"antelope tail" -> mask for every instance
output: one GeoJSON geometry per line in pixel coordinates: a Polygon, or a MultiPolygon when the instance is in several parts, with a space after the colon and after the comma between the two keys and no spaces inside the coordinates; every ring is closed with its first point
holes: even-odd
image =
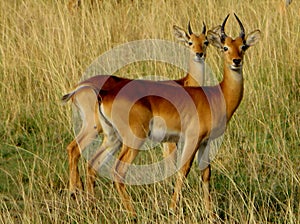
{"type": "Polygon", "coordinates": [[[66,103],[70,100],[75,93],[75,91],[68,93],[62,96],[61,101],[61,102],[65,104],[66,103]]]}

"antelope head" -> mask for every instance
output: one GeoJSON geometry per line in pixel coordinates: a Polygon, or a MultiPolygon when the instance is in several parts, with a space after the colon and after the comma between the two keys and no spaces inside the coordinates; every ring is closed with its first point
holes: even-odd
{"type": "Polygon", "coordinates": [[[199,62],[204,62],[204,61],[206,57],[206,49],[209,43],[206,36],[206,26],[204,22],[203,23],[203,28],[201,34],[199,35],[194,34],[190,25],[190,22],[188,22],[188,34],[186,31],[179,27],[175,25],[173,27],[174,34],[176,38],[180,41],[184,42],[186,46],[188,46],[193,54],[195,54],[194,57],[194,61],[199,62]]]}
{"type": "Polygon", "coordinates": [[[237,21],[240,27],[240,33],[238,37],[234,39],[229,36],[225,33],[225,25],[229,16],[229,13],[221,25],[219,32],[208,31],[207,37],[210,43],[214,46],[220,49],[224,53],[225,59],[225,64],[232,70],[241,70],[243,65],[243,60],[245,52],[249,47],[255,45],[259,41],[260,37],[260,30],[255,30],[251,32],[246,36],[244,27],[242,23],[236,14],[234,14],[237,21]]]}

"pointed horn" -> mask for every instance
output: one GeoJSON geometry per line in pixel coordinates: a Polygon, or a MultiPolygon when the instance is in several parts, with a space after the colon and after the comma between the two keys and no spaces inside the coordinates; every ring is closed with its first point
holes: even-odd
{"type": "Polygon", "coordinates": [[[221,41],[224,41],[227,36],[224,30],[225,26],[226,23],[228,18],[230,15],[229,13],[224,20],[221,27],[221,41]]]}
{"type": "Polygon", "coordinates": [[[204,21],[203,22],[203,27],[202,34],[204,34],[205,36],[206,32],[206,25],[204,21]]]}
{"type": "Polygon", "coordinates": [[[240,31],[240,36],[243,40],[245,37],[245,30],[242,23],[236,14],[234,12],[235,17],[238,22],[240,26],[241,32],[240,31]]]}
{"type": "Polygon", "coordinates": [[[189,35],[193,34],[190,24],[190,20],[188,23],[188,29],[189,35]]]}

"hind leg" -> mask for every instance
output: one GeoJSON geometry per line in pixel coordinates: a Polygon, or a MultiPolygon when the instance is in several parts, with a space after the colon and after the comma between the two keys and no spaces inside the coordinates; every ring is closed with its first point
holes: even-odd
{"type": "Polygon", "coordinates": [[[133,207],[131,200],[131,198],[127,192],[126,189],[125,183],[124,183],[127,171],[128,171],[129,167],[138,154],[138,150],[130,148],[125,145],[123,145],[122,150],[119,156],[115,167],[115,171],[114,180],[115,186],[121,198],[121,200],[125,208],[130,214],[131,216],[135,217],[136,213],[133,207]]]}
{"type": "Polygon", "coordinates": [[[82,132],[87,134],[81,134],[70,143],[67,148],[69,161],[69,189],[72,194],[76,192],[76,190],[83,190],[83,186],[79,173],[78,165],[81,154],[80,148],[83,149],[88,145],[95,139],[97,135],[97,131],[93,130],[89,131],[91,132],[84,131],[82,132]]]}
{"type": "Polygon", "coordinates": [[[167,177],[168,176],[172,174],[176,171],[176,165],[177,155],[176,153],[177,147],[176,143],[163,143],[163,149],[164,167],[164,173],[167,177]]]}
{"type": "Polygon", "coordinates": [[[113,155],[118,151],[119,151],[121,146],[121,142],[116,138],[113,139],[111,138],[108,139],[106,136],[104,136],[103,143],[93,156],[89,159],[88,163],[87,172],[87,191],[92,195],[94,195],[94,188],[97,172],[100,172],[100,169],[105,165],[106,165],[109,160],[113,159],[113,155]]]}
{"type": "Polygon", "coordinates": [[[83,186],[82,182],[80,178],[78,167],[78,162],[80,157],[80,153],[76,139],[75,139],[67,146],[69,165],[69,189],[72,195],[75,194],[76,190],[83,190],[83,186]]]}
{"type": "Polygon", "coordinates": [[[99,115],[98,105],[98,101],[97,96],[93,89],[87,87],[83,87],[76,92],[73,97],[73,102],[78,109],[79,109],[82,122],[82,126],[80,132],[73,141],[69,144],[67,148],[69,161],[69,170],[70,174],[69,179],[69,189],[72,194],[76,193],[76,190],[83,190],[83,185],[79,175],[78,164],[81,153],[97,136],[102,129],[102,128],[98,119],[99,115]]]}

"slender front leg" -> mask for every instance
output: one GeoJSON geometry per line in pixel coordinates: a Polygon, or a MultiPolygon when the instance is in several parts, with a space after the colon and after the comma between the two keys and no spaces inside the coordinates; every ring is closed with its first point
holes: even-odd
{"type": "Polygon", "coordinates": [[[114,176],[115,186],[117,190],[120,195],[122,202],[125,208],[131,215],[131,216],[136,217],[136,213],[131,202],[131,199],[129,195],[126,191],[126,187],[124,182],[125,180],[126,174],[131,164],[138,154],[138,150],[134,149],[131,148],[123,144],[122,149],[115,166],[115,172],[114,176]]]}

